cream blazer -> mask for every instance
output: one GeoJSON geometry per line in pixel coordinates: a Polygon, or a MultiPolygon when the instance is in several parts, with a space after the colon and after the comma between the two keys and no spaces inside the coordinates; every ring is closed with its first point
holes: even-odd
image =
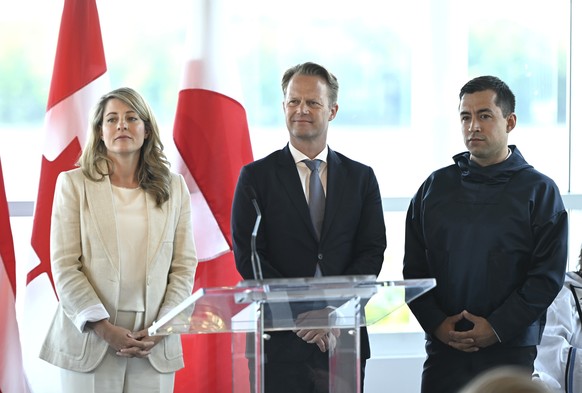
{"type": "MultiPolygon", "coordinates": [[[[88,328],[82,334],[73,323],[82,311],[92,306],[102,304],[110,315],[110,321],[115,325],[120,289],[120,265],[118,245],[118,236],[123,236],[117,229],[110,181],[107,176],[102,182],[91,181],[84,176],[79,168],[60,174],[57,180],[52,213],[51,244],[51,263],[53,276],[59,300],[58,308],[40,352],[41,358],[59,367],[80,372],[89,372],[98,367],[109,345],[88,328]]],[[[148,228],[147,256],[144,322],[146,329],[156,320],[191,294],[197,261],[192,229],[190,195],[182,175],[172,174],[170,199],[159,208],[151,196],[146,194],[148,228]]],[[[171,334],[159,342],[148,357],[153,367],[160,372],[173,372],[184,366],[180,336],[171,334]]]]}

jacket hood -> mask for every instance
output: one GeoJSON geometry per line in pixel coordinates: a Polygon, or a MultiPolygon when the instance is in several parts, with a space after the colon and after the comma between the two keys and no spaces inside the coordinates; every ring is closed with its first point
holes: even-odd
{"type": "Polygon", "coordinates": [[[500,163],[484,167],[480,166],[470,159],[470,152],[467,151],[453,156],[453,159],[461,172],[461,176],[463,181],[482,183],[487,184],[500,184],[508,182],[515,173],[524,169],[533,168],[533,166],[527,163],[515,145],[508,145],[512,152],[508,159],[500,163]]]}

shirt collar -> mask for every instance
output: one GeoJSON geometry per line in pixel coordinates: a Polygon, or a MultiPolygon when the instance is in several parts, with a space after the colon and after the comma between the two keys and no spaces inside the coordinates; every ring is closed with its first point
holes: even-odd
{"type": "MultiPolygon", "coordinates": [[[[306,159],[310,159],[306,155],[297,149],[290,143],[288,144],[289,148],[294,160],[296,164],[306,159]]],[[[318,159],[325,163],[327,158],[328,152],[328,146],[326,145],[324,149],[314,158],[318,159]]]]}

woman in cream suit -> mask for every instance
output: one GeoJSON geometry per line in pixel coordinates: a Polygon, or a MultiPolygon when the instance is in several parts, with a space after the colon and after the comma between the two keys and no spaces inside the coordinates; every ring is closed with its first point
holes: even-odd
{"type": "Polygon", "coordinates": [[[59,306],[41,351],[41,358],[61,368],[63,392],[173,392],[174,372],[184,366],[179,335],[148,336],[147,327],[191,294],[197,261],[191,224],[190,196],[183,177],[170,172],[168,162],[164,154],[157,124],[150,107],[136,91],[122,87],[103,96],[96,106],[87,143],[79,161],[79,168],[60,174],[57,181],[52,213],[51,243],[52,272],[59,299],[59,306]]]}

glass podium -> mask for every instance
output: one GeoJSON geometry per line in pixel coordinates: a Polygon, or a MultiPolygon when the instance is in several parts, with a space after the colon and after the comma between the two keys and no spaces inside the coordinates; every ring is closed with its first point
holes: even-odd
{"type": "MultiPolygon", "coordinates": [[[[325,377],[330,393],[360,392],[360,328],[375,324],[403,305],[417,298],[436,286],[436,279],[426,279],[391,281],[376,281],[375,276],[333,276],[329,277],[282,279],[244,280],[232,287],[200,288],[150,327],[147,332],[151,335],[228,333],[246,336],[247,345],[237,349],[233,346],[233,371],[235,359],[245,357],[252,360],[250,393],[264,393],[265,343],[280,332],[295,332],[302,329],[327,329],[325,350],[329,357],[329,371],[325,377]]],[[[233,393],[248,393],[248,385],[237,383],[233,380],[233,393]]]]}

